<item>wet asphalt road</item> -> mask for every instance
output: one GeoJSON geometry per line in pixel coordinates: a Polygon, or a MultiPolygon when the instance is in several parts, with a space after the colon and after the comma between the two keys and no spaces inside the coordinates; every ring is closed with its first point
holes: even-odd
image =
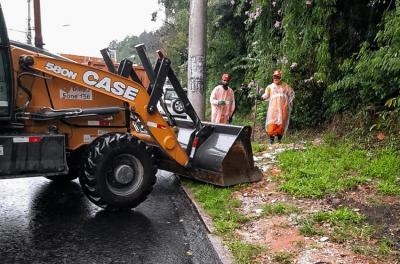
{"type": "Polygon", "coordinates": [[[179,181],[173,176],[164,175],[158,175],[157,183],[153,191],[146,201],[134,210],[122,213],[112,213],[106,212],[91,204],[82,193],[79,184],[75,181],[63,185],[57,184],[41,177],[20,179],[0,180],[0,263],[167,263],[220,263],[218,258],[207,237],[205,229],[189,201],[183,193],[179,186],[179,181]]]}

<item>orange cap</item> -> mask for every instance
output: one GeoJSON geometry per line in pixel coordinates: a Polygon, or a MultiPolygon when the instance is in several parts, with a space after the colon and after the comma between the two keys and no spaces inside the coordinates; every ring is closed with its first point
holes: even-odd
{"type": "Polygon", "coordinates": [[[231,76],[229,74],[225,73],[224,73],[221,78],[223,81],[230,81],[231,80],[231,76]]]}

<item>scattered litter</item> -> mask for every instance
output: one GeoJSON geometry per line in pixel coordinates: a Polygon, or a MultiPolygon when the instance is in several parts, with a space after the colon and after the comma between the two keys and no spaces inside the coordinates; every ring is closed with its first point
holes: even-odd
{"type": "Polygon", "coordinates": [[[288,149],[281,148],[277,148],[279,149],[275,149],[275,153],[278,153],[276,154],[281,153],[287,150],[288,149]]]}
{"type": "Polygon", "coordinates": [[[270,159],[275,159],[275,156],[271,153],[264,153],[262,156],[262,157],[270,159]]]}
{"type": "Polygon", "coordinates": [[[327,237],[322,237],[318,240],[321,242],[325,242],[329,240],[329,238],[327,237]]]}
{"type": "Polygon", "coordinates": [[[253,156],[253,160],[256,162],[262,160],[262,158],[255,156],[253,156]]]}
{"type": "Polygon", "coordinates": [[[263,172],[267,172],[270,168],[270,166],[268,165],[264,166],[262,166],[262,170],[263,172]]]}

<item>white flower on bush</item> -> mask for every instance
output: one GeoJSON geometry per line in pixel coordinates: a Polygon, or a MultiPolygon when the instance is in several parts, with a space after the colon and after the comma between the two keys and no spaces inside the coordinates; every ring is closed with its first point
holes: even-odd
{"type": "Polygon", "coordinates": [[[285,55],[280,61],[281,64],[287,64],[288,63],[288,59],[285,55]]]}
{"type": "Polygon", "coordinates": [[[254,21],[260,16],[262,12],[262,8],[261,7],[257,7],[254,12],[249,11],[245,11],[245,15],[247,15],[248,19],[243,23],[247,24],[252,23],[254,21]]]}
{"type": "Polygon", "coordinates": [[[262,12],[262,8],[261,7],[257,7],[255,13],[255,19],[260,16],[262,12]]]}
{"type": "Polygon", "coordinates": [[[307,83],[313,81],[313,80],[314,79],[312,75],[309,79],[305,79],[304,82],[307,83]]]}

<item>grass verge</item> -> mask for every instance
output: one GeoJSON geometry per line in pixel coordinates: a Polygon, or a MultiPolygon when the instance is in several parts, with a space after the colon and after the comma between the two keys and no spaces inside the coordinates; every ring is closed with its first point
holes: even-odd
{"type": "Polygon", "coordinates": [[[226,242],[233,255],[237,264],[249,264],[254,263],[253,258],[254,260],[254,256],[258,255],[263,249],[254,245],[248,243],[244,243],[238,240],[234,239],[230,239],[226,242]]]}
{"type": "Polygon", "coordinates": [[[322,235],[329,236],[334,242],[343,243],[347,241],[357,240],[360,241],[366,241],[372,234],[374,232],[373,227],[365,223],[366,218],[362,215],[344,207],[333,211],[325,212],[317,212],[302,220],[302,224],[300,231],[303,235],[307,236],[322,235]]]}
{"type": "MultiPolygon", "coordinates": [[[[321,198],[325,196],[352,189],[361,184],[367,184],[374,187],[381,195],[389,195],[400,196],[400,156],[398,150],[392,148],[382,149],[361,149],[350,143],[346,143],[328,135],[323,140],[329,143],[316,146],[308,145],[305,151],[289,150],[278,155],[279,165],[283,173],[275,178],[279,184],[279,189],[295,197],[321,198]]],[[[377,256],[393,255],[398,241],[384,236],[375,237],[376,245],[370,244],[370,237],[379,232],[377,226],[368,224],[364,216],[345,207],[340,207],[336,210],[327,212],[319,212],[311,215],[301,220],[301,233],[306,236],[328,236],[330,240],[339,243],[354,241],[352,247],[354,251],[362,254],[377,256]]],[[[196,198],[213,220],[217,235],[222,236],[230,249],[237,263],[252,263],[256,255],[260,253],[263,249],[248,243],[241,242],[233,232],[242,224],[250,220],[235,210],[241,205],[239,201],[232,198],[233,192],[242,188],[244,185],[231,188],[220,188],[184,180],[184,184],[192,190],[196,198]]],[[[262,212],[263,216],[297,213],[301,210],[287,203],[276,203],[271,205],[265,205],[262,212]]],[[[287,254],[274,254],[274,260],[279,263],[290,263],[292,258],[291,252],[287,254]]],[[[253,153],[261,152],[269,148],[267,144],[252,143],[253,153]]]]}
{"type": "Polygon", "coordinates": [[[366,222],[366,217],[359,213],[353,211],[346,207],[342,207],[332,211],[315,213],[300,221],[301,223],[300,232],[306,236],[328,236],[332,241],[340,244],[343,243],[347,243],[351,244],[352,250],[356,253],[377,257],[375,258],[382,260],[388,257],[396,255],[395,242],[389,239],[384,237],[377,239],[375,243],[370,243],[371,237],[373,237],[379,230],[377,226],[371,225],[366,222]]]}
{"type": "Polygon", "coordinates": [[[253,142],[251,143],[253,154],[254,154],[264,151],[268,148],[268,144],[259,143],[255,142],[253,142]]]}
{"type": "Polygon", "coordinates": [[[283,264],[289,264],[293,263],[293,253],[287,252],[278,252],[280,253],[276,253],[273,257],[274,261],[276,261],[276,263],[283,264]]]}
{"type": "Polygon", "coordinates": [[[265,204],[262,209],[262,214],[266,216],[275,215],[288,215],[292,213],[296,213],[300,211],[301,210],[297,207],[291,204],[279,202],[278,203],[270,204],[265,204]]]}
{"type": "Polygon", "coordinates": [[[394,149],[379,149],[365,150],[356,148],[348,144],[339,144],[335,145],[310,146],[304,151],[289,150],[279,155],[278,159],[283,172],[280,190],[288,193],[297,197],[321,198],[327,194],[331,194],[349,189],[364,183],[373,181],[377,187],[378,191],[385,194],[400,196],[400,155],[394,149]]]}
{"type": "Polygon", "coordinates": [[[202,205],[207,214],[212,218],[217,235],[222,236],[232,253],[235,259],[238,264],[245,264],[252,263],[252,259],[262,250],[260,247],[247,243],[243,243],[237,239],[234,230],[250,219],[241,214],[236,210],[240,205],[240,201],[232,198],[232,193],[242,186],[238,186],[231,188],[222,188],[202,183],[198,183],[187,180],[183,180],[183,184],[187,187],[191,189],[195,197],[202,205]]]}

